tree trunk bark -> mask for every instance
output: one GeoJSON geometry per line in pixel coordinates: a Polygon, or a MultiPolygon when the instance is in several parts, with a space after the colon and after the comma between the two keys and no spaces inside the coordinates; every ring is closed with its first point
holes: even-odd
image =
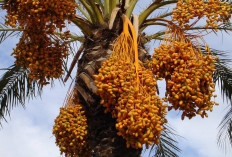
{"type": "MultiPolygon", "coordinates": [[[[92,149],[92,156],[95,157],[140,157],[142,149],[135,149],[126,147],[126,141],[122,137],[117,135],[117,131],[115,127],[116,119],[113,119],[110,113],[105,114],[104,111],[105,108],[100,104],[100,96],[96,95],[97,87],[95,86],[94,79],[93,75],[98,74],[98,70],[101,66],[104,61],[109,58],[112,51],[112,47],[113,47],[112,43],[113,39],[109,40],[111,41],[107,40],[101,41],[97,43],[95,42],[89,42],[85,44],[85,48],[86,48],[82,57],[79,61],[76,82],[78,96],[85,110],[88,121],[88,127],[90,135],[89,142],[90,146],[92,149]]],[[[144,61],[151,56],[145,51],[142,47],[139,52],[140,56],[140,60],[144,61]]]]}

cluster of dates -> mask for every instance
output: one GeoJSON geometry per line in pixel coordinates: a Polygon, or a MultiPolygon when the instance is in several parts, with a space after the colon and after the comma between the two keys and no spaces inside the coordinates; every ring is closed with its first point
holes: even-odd
{"type": "Polygon", "coordinates": [[[165,78],[166,82],[166,98],[172,105],[168,107],[171,109],[179,110],[183,111],[182,118],[186,117],[191,118],[198,114],[204,117],[209,115],[205,112],[209,110],[212,111],[213,105],[217,104],[211,100],[215,87],[212,76],[215,69],[215,65],[216,59],[207,48],[208,53],[203,54],[198,46],[194,46],[191,41],[182,36],[174,42],[167,42],[173,40],[168,38],[168,40],[155,49],[152,60],[147,64],[152,70],[154,74],[159,78],[165,78]]]}
{"type": "Polygon", "coordinates": [[[164,128],[163,126],[167,121],[165,118],[167,105],[164,105],[163,102],[157,94],[156,81],[151,70],[145,68],[141,62],[136,62],[136,54],[133,39],[128,31],[124,29],[123,33],[116,39],[110,59],[105,61],[99,70],[99,74],[95,76],[95,82],[98,89],[98,93],[101,97],[101,104],[106,107],[105,112],[111,112],[113,118],[116,118],[117,121],[115,126],[118,131],[118,135],[123,137],[127,143],[127,147],[137,148],[141,148],[144,143],[147,147],[154,143],[158,145],[161,132],[164,128]]]}
{"type": "Polygon", "coordinates": [[[219,0],[211,0],[207,1],[201,0],[181,0],[177,2],[177,5],[175,9],[174,7],[173,14],[173,21],[177,21],[181,27],[189,28],[189,23],[191,19],[197,18],[199,19],[205,16],[206,17],[207,17],[206,23],[207,21],[206,28],[211,27],[215,28],[219,27],[218,23],[222,22],[222,23],[227,21],[230,19],[231,15],[232,9],[231,5],[227,2],[223,2],[219,0]]]}
{"type": "Polygon", "coordinates": [[[81,156],[90,157],[91,153],[90,148],[88,144],[88,132],[87,127],[88,129],[87,123],[87,119],[85,115],[81,105],[79,104],[74,105],[76,106],[70,106],[66,108],[60,108],[60,113],[55,120],[55,124],[53,127],[53,134],[55,135],[56,139],[56,143],[59,147],[62,155],[63,153],[67,156],[81,156]]]}
{"type": "MultiPolygon", "coordinates": [[[[54,32],[57,27],[61,32],[65,25],[65,20],[73,17],[76,13],[75,8],[77,4],[76,4],[74,0],[62,0],[58,1],[44,0],[10,0],[6,1],[3,7],[7,11],[6,20],[6,24],[12,27],[16,27],[24,30],[21,38],[16,48],[12,54],[16,59],[15,63],[20,66],[26,69],[30,69],[29,77],[38,81],[42,86],[48,84],[51,79],[56,78],[63,74],[62,66],[63,64],[63,59],[67,58],[68,52],[68,47],[65,43],[61,43],[58,38],[54,38],[54,32]]],[[[62,37],[65,41],[68,37],[69,33],[65,33],[64,37],[62,37]]]]}

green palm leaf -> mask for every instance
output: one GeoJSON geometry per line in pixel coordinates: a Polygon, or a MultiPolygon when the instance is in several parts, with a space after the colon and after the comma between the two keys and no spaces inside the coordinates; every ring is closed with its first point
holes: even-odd
{"type": "Polygon", "coordinates": [[[10,37],[20,35],[23,30],[17,29],[13,29],[5,25],[4,23],[0,22],[0,44],[4,41],[9,37],[12,36],[10,37]]]}
{"type": "Polygon", "coordinates": [[[35,97],[37,94],[41,95],[41,87],[34,80],[30,80],[28,77],[28,70],[25,70],[18,66],[14,65],[12,65],[12,66],[8,68],[7,73],[6,71],[0,79],[0,119],[4,118],[5,120],[5,117],[8,113],[10,116],[10,110],[11,112],[12,108],[20,104],[24,107],[25,107],[25,100],[28,99],[35,97]]]}
{"type": "MultiPolygon", "coordinates": [[[[218,145],[223,148],[226,149],[228,145],[227,146],[228,141],[231,145],[232,147],[232,70],[229,66],[228,63],[232,62],[231,61],[230,59],[220,59],[215,63],[216,69],[216,70],[213,75],[214,82],[216,83],[217,82],[220,88],[222,97],[223,97],[223,101],[227,100],[228,103],[228,101],[231,103],[230,108],[227,113],[223,118],[219,125],[220,129],[218,133],[218,145]]],[[[211,52],[216,56],[218,56],[221,58],[228,58],[228,57],[225,52],[210,48],[211,52]]],[[[204,49],[202,46],[202,50],[204,54],[204,49]]]]}
{"type": "MultiPolygon", "coordinates": [[[[214,75],[215,81],[218,81],[220,86],[221,91],[224,101],[226,98],[227,102],[228,100],[232,103],[232,70],[224,63],[217,63],[216,66],[217,71],[216,71],[214,75]]],[[[226,149],[228,141],[229,141],[232,147],[232,138],[231,133],[232,135],[232,104],[231,103],[230,107],[229,111],[227,113],[223,118],[219,126],[220,128],[218,135],[218,145],[221,147],[226,149]]]]}
{"type": "Polygon", "coordinates": [[[180,137],[180,136],[176,134],[174,129],[172,129],[169,125],[165,125],[166,129],[161,132],[160,141],[158,145],[153,145],[150,151],[149,157],[154,151],[154,153],[153,157],[179,157],[179,155],[177,154],[181,153],[181,149],[178,147],[178,143],[177,138],[180,137]]]}

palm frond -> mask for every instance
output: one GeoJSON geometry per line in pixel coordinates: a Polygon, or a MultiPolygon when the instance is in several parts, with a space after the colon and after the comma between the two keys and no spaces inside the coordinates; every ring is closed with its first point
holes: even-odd
{"type": "MultiPolygon", "coordinates": [[[[213,77],[215,83],[217,82],[220,87],[221,92],[223,99],[232,102],[232,70],[229,66],[228,64],[231,62],[231,59],[228,59],[227,52],[223,51],[221,51],[214,49],[210,48],[211,52],[216,56],[220,57],[215,64],[216,71],[214,72],[213,77]]],[[[203,48],[202,46],[202,52],[205,53],[203,48]]]]}
{"type": "Polygon", "coordinates": [[[232,69],[230,69],[224,62],[224,64],[219,62],[217,63],[216,64],[216,72],[214,74],[214,79],[215,83],[217,80],[219,84],[220,83],[221,92],[223,96],[223,99],[228,98],[226,99],[231,101],[232,95],[232,69]]]}
{"type": "MultiPolygon", "coordinates": [[[[228,53],[229,52],[217,50],[212,48],[210,48],[210,50],[214,56],[218,56],[220,59],[217,60],[215,64],[216,71],[215,71],[213,75],[213,79],[215,83],[217,82],[220,87],[222,96],[224,101],[226,100],[232,102],[232,70],[229,66],[228,64],[232,61],[230,58],[229,60],[227,55],[228,53]]],[[[201,49],[202,53],[207,53],[202,45],[201,49]]]]}
{"type": "Polygon", "coordinates": [[[20,35],[23,30],[19,29],[13,29],[5,25],[4,23],[0,22],[0,44],[4,41],[9,37],[11,37],[15,36],[20,35]]]}
{"type": "Polygon", "coordinates": [[[230,108],[226,115],[223,118],[219,125],[220,129],[218,135],[218,145],[226,150],[228,141],[231,145],[232,147],[232,135],[231,137],[232,131],[232,69],[224,63],[217,63],[216,66],[217,71],[215,72],[214,77],[215,80],[213,81],[218,81],[218,83],[220,86],[221,91],[223,98],[224,101],[225,99],[230,102],[231,105],[229,106],[230,108]]]}
{"type": "Polygon", "coordinates": [[[140,32],[144,31],[144,28],[145,30],[148,26],[157,25],[157,21],[165,22],[167,23],[161,23],[161,26],[167,26],[168,22],[172,22],[164,18],[167,18],[172,15],[172,12],[169,12],[167,9],[167,11],[160,13],[156,16],[154,18],[150,18],[144,21],[140,26],[140,32]]]}
{"type": "Polygon", "coordinates": [[[80,3],[82,6],[86,11],[89,15],[90,19],[91,17],[91,22],[96,23],[98,22],[98,20],[94,13],[94,11],[91,5],[85,0],[77,0],[79,4],[80,3]]]}
{"type": "Polygon", "coordinates": [[[144,44],[149,42],[154,39],[157,40],[163,40],[162,36],[165,35],[165,31],[161,31],[159,32],[158,32],[154,34],[145,36],[144,39],[143,44],[144,42],[144,44]]]}
{"type": "Polygon", "coordinates": [[[227,113],[223,118],[223,119],[220,124],[220,129],[218,133],[218,138],[217,140],[218,146],[226,151],[228,147],[228,144],[229,142],[232,147],[232,107],[230,107],[229,111],[227,113]]]}
{"type": "Polygon", "coordinates": [[[179,157],[179,155],[177,154],[181,153],[181,149],[177,146],[178,144],[177,138],[180,137],[180,136],[176,134],[174,129],[172,129],[169,125],[165,125],[166,129],[161,132],[160,141],[158,145],[153,145],[150,151],[149,157],[154,151],[154,153],[153,157],[179,157]]]}
{"type": "Polygon", "coordinates": [[[109,15],[111,15],[113,10],[116,8],[119,3],[119,0],[110,0],[110,8],[109,15]]]}
{"type": "Polygon", "coordinates": [[[94,11],[95,17],[97,17],[97,19],[96,23],[99,24],[103,23],[104,22],[103,13],[103,9],[102,11],[99,7],[99,3],[96,3],[96,0],[95,1],[91,0],[86,0],[89,4],[93,11],[94,11]]]}
{"type": "Polygon", "coordinates": [[[127,17],[131,17],[133,11],[138,1],[139,0],[134,0],[132,1],[131,1],[128,8],[126,12],[127,17]]]}
{"type": "Polygon", "coordinates": [[[144,11],[143,10],[139,16],[139,25],[143,24],[143,23],[153,12],[161,7],[168,5],[173,4],[178,2],[178,0],[168,0],[164,1],[160,0],[156,0],[149,6],[144,11]]]}
{"type": "Polygon", "coordinates": [[[80,16],[77,16],[76,14],[75,18],[71,19],[72,23],[73,23],[81,30],[83,34],[88,36],[92,34],[92,26],[93,26],[91,22],[90,22],[84,18],[80,16]]]}
{"type": "Polygon", "coordinates": [[[25,70],[18,66],[14,65],[13,65],[7,69],[10,69],[6,71],[0,79],[0,121],[3,117],[5,119],[6,114],[10,115],[10,111],[16,106],[20,103],[24,108],[26,99],[30,99],[36,96],[36,95],[40,95],[42,91],[40,86],[37,83],[37,82],[28,78],[28,70],[25,70]]]}
{"type": "MultiPolygon", "coordinates": [[[[220,147],[226,149],[228,146],[228,142],[232,145],[232,70],[229,66],[228,63],[232,62],[231,61],[230,59],[223,59],[224,58],[228,58],[227,53],[228,52],[225,52],[217,50],[210,48],[211,52],[216,56],[218,56],[222,59],[219,59],[215,64],[216,68],[216,70],[213,75],[213,78],[215,83],[217,82],[220,88],[223,99],[223,101],[229,101],[231,105],[229,106],[230,108],[226,115],[223,118],[219,125],[220,129],[218,133],[218,138],[217,142],[219,146],[220,147]]],[[[204,49],[202,46],[202,51],[204,54],[204,49]]]]}
{"type": "Polygon", "coordinates": [[[228,20],[228,22],[226,22],[222,24],[217,28],[211,27],[206,28],[205,26],[197,26],[189,28],[189,30],[216,30],[216,29],[220,31],[223,31],[227,33],[230,31],[232,31],[232,22],[231,24],[228,20]]]}

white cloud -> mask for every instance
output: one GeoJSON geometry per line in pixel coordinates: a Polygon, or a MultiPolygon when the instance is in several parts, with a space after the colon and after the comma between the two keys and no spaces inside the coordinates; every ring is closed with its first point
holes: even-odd
{"type": "Polygon", "coordinates": [[[26,111],[21,107],[16,108],[12,110],[11,115],[11,120],[7,116],[8,123],[3,122],[3,127],[0,131],[0,156],[9,157],[53,157],[60,156],[59,148],[55,144],[55,139],[52,133],[52,128],[54,123],[54,119],[55,119],[59,112],[59,108],[63,105],[64,96],[67,91],[67,87],[61,87],[57,80],[56,82],[57,84],[55,88],[51,90],[47,87],[45,88],[43,93],[42,100],[40,99],[33,100],[26,104],[26,111]]]}
{"type": "Polygon", "coordinates": [[[0,133],[0,140],[1,138],[0,147],[0,156],[7,157],[16,157],[14,156],[21,157],[51,157],[59,156],[59,152],[58,148],[54,145],[54,138],[51,138],[51,130],[42,129],[40,126],[33,125],[33,124],[32,120],[27,115],[19,117],[15,117],[14,116],[15,120],[9,122],[12,124],[6,124],[10,126],[5,125],[3,130],[0,133]]]}

